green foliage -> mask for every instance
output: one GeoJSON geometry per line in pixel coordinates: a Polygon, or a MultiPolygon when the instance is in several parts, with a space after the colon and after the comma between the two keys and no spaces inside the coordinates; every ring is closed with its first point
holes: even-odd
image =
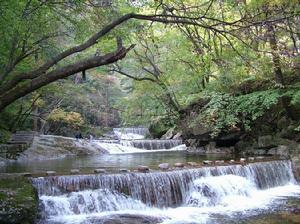
{"type": "Polygon", "coordinates": [[[240,129],[249,130],[251,129],[251,124],[260,117],[264,115],[271,107],[277,104],[280,97],[282,96],[279,91],[280,90],[274,90],[260,91],[249,94],[238,96],[233,96],[228,94],[212,93],[207,96],[210,100],[208,104],[200,111],[197,117],[193,122],[191,126],[201,123],[208,127],[212,129],[212,136],[214,137],[221,133],[221,131],[232,131],[240,129]]]}
{"type": "Polygon", "coordinates": [[[205,0],[173,1],[164,1],[162,5],[157,1],[130,1],[124,0],[112,1],[114,5],[107,7],[86,7],[87,1],[80,0],[70,1],[21,1],[8,0],[0,2],[0,84],[4,84],[20,72],[24,72],[34,69],[65,49],[81,43],[105,25],[126,13],[135,12],[147,14],[166,13],[166,6],[174,9],[173,13],[186,17],[198,17],[205,14],[204,26],[161,23],[150,23],[143,21],[131,20],[119,26],[86,51],[75,54],[70,59],[62,61],[58,64],[67,64],[95,54],[97,48],[102,55],[116,48],[115,36],[122,37],[124,46],[136,44],[135,48],[117,65],[98,68],[92,71],[87,71],[88,79],[77,83],[74,77],[59,81],[43,88],[9,106],[1,113],[0,126],[6,139],[7,133],[20,129],[32,129],[37,116],[40,122],[38,126],[48,129],[52,122],[52,133],[67,134],[72,129],[78,129],[82,131],[93,130],[98,133],[102,132],[101,128],[119,125],[119,115],[123,125],[150,125],[161,119],[168,125],[174,125],[179,117],[180,110],[206,98],[210,99],[209,103],[200,111],[195,122],[200,122],[213,129],[212,135],[215,136],[224,130],[242,129],[249,130],[253,122],[266,113],[270,108],[278,103],[278,99],[283,96],[290,98],[292,105],[300,106],[300,95],[299,88],[295,86],[279,90],[274,78],[272,53],[268,39],[269,33],[266,25],[260,21],[274,21],[275,33],[282,71],[285,77],[288,72],[295,73],[294,69],[299,63],[299,31],[298,22],[292,16],[299,14],[299,4],[297,0],[287,1],[280,0],[222,1],[212,1],[211,6],[205,0]],[[116,67],[137,79],[149,79],[145,81],[136,81],[106,71],[116,67]],[[6,72],[23,53],[30,53],[10,72],[6,72]],[[243,89],[249,83],[262,84],[260,91],[243,89]],[[157,71],[153,67],[157,68],[159,74],[150,74],[157,71]],[[246,19],[243,23],[234,21],[246,19]],[[279,22],[288,17],[289,21],[279,22]]]}

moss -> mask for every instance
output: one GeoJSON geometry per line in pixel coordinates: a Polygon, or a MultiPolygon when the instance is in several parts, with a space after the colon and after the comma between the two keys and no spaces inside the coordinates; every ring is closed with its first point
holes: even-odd
{"type": "Polygon", "coordinates": [[[7,177],[0,177],[0,223],[7,224],[22,224],[33,223],[36,218],[38,206],[38,197],[36,191],[27,178],[14,176],[7,177]]]}

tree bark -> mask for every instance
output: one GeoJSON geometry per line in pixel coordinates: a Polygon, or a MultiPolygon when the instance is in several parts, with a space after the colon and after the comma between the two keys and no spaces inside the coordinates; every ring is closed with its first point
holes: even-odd
{"type": "Polygon", "coordinates": [[[95,56],[91,58],[85,59],[81,61],[56,69],[48,73],[39,76],[12,89],[11,89],[0,96],[0,111],[4,109],[8,105],[29,93],[33,92],[39,88],[44,86],[59,79],[61,79],[82,71],[88,69],[105,65],[113,63],[125,57],[128,51],[132,49],[133,45],[128,48],[124,48],[118,49],[113,53],[109,53],[103,56],[95,56]]]}

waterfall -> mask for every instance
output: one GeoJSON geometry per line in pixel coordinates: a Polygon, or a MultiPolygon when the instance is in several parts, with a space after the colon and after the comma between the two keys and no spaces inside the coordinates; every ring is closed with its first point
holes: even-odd
{"type": "Polygon", "coordinates": [[[130,141],[126,140],[122,140],[120,143],[125,146],[129,146],[142,149],[150,150],[165,149],[169,149],[182,145],[182,140],[158,140],[154,139],[152,140],[132,140],[130,141]]]}
{"type": "Polygon", "coordinates": [[[132,128],[114,128],[113,130],[114,134],[119,138],[117,139],[143,139],[148,135],[150,134],[148,128],[140,127],[134,127],[132,128]]]}
{"type": "MultiPolygon", "coordinates": [[[[89,175],[57,176],[32,178],[32,182],[38,192],[44,217],[61,221],[65,217],[80,215],[88,216],[97,214],[97,216],[112,214],[135,214],[152,215],[166,220],[175,219],[180,223],[188,223],[187,220],[193,219],[197,216],[199,220],[205,217],[209,212],[240,211],[256,208],[261,208],[269,204],[274,198],[284,193],[286,195],[300,193],[300,188],[295,181],[291,167],[291,162],[286,160],[278,160],[280,161],[260,162],[243,165],[234,165],[177,170],[161,172],[89,175]],[[181,211],[186,215],[182,222],[178,221],[183,218],[177,214],[181,211]]],[[[65,219],[62,223],[68,223],[65,219]]]]}
{"type": "Polygon", "coordinates": [[[107,151],[111,154],[130,153],[135,153],[148,152],[148,150],[164,151],[169,150],[169,151],[174,150],[172,151],[186,150],[186,146],[182,142],[182,140],[177,140],[169,139],[171,140],[151,139],[143,139],[149,134],[149,130],[146,128],[114,128],[113,130],[115,134],[118,138],[118,140],[104,139],[96,140],[92,143],[94,143],[101,148],[107,151]]]}

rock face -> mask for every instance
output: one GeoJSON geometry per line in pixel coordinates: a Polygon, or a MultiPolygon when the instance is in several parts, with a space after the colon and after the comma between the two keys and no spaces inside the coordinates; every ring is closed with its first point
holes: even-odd
{"type": "Polygon", "coordinates": [[[23,160],[24,159],[29,160],[42,159],[40,160],[47,159],[51,159],[62,158],[67,156],[78,155],[87,155],[100,154],[109,153],[104,149],[97,144],[92,141],[81,139],[77,140],[73,138],[59,136],[47,135],[41,135],[39,136],[35,136],[32,144],[30,148],[29,148],[24,152],[20,155],[19,160],[23,160]]]}
{"type": "Polygon", "coordinates": [[[35,190],[29,181],[25,177],[9,176],[0,177],[0,187],[1,191],[0,192],[0,224],[30,224],[34,223],[37,215],[38,209],[38,198],[37,194],[35,190]]]}
{"type": "Polygon", "coordinates": [[[273,135],[268,135],[258,136],[257,139],[243,140],[237,143],[235,147],[237,151],[239,151],[242,155],[247,156],[256,156],[256,159],[264,158],[264,156],[276,156],[284,159],[288,158],[292,160],[294,166],[294,170],[296,177],[298,174],[298,180],[300,176],[300,143],[294,140],[289,139],[285,138],[282,138],[280,134],[275,134],[273,135]]]}

